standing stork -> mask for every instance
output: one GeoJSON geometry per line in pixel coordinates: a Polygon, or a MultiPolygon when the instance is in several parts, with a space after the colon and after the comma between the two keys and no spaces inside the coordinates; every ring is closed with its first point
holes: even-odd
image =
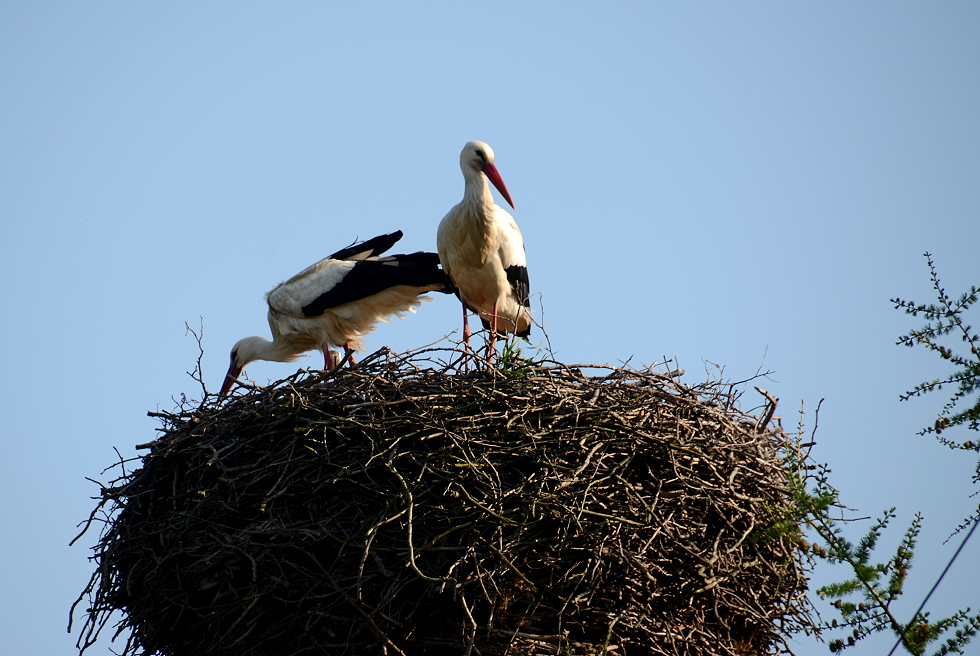
{"type": "Polygon", "coordinates": [[[463,341],[468,346],[470,334],[467,318],[467,308],[479,315],[485,329],[489,330],[488,357],[494,352],[495,340],[499,334],[513,333],[522,338],[530,334],[529,284],[523,240],[520,230],[510,214],[494,202],[487,182],[488,178],[513,209],[514,203],[494,163],[494,153],[488,144],[478,141],[471,141],[465,145],[460,155],[460,164],[465,184],[463,200],[449,211],[438,226],[437,247],[442,265],[463,305],[463,341]]]}
{"type": "Polygon", "coordinates": [[[265,296],[269,305],[268,319],[273,337],[272,342],[260,336],[245,337],[236,343],[231,352],[231,362],[219,394],[223,396],[228,392],[246,365],[255,360],[286,362],[294,360],[303,352],[315,349],[323,351],[325,369],[333,368],[336,363],[330,345],[343,346],[347,357],[351,357],[353,349],[364,350],[362,336],[372,331],[378,321],[386,321],[392,315],[402,316],[403,311],[413,311],[423,299],[419,295],[432,290],[450,293],[448,279],[440,268],[438,254],[421,252],[379,257],[402,237],[403,232],[397,231],[345,248],[314,264],[275,288],[265,296]]]}

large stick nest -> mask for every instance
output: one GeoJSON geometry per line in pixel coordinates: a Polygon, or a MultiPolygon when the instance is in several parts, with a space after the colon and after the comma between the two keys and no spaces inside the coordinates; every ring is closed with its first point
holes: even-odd
{"type": "Polygon", "coordinates": [[[779,450],[786,436],[770,422],[772,407],[761,420],[738,410],[721,384],[688,388],[669,376],[621,368],[598,368],[599,376],[586,376],[580,367],[512,360],[507,368],[454,374],[423,352],[407,359],[382,350],[357,367],[328,376],[303,373],[221,404],[212,398],[198,408],[159,414],[164,426],[138,468],[103,487],[98,507],[105,524],[93,558],[99,566],[85,592],[89,605],[79,646],[90,647],[117,610],[118,632],[130,631],[124,654],[247,656],[301,654],[620,654],[767,654],[785,650],[785,628],[800,616],[806,584],[792,531],[780,530],[791,504],[779,450]]]}

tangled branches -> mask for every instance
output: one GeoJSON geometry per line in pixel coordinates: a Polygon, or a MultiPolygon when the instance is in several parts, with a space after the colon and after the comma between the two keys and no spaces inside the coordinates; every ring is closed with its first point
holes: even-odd
{"type": "Polygon", "coordinates": [[[103,487],[98,509],[107,517],[94,557],[99,566],[82,597],[90,602],[79,647],[89,647],[118,610],[118,631],[130,631],[124,654],[240,656],[310,653],[349,654],[764,654],[784,650],[780,623],[796,622],[806,589],[794,535],[777,530],[790,499],[778,450],[782,431],[735,409],[716,385],[697,390],[655,373],[608,367],[589,377],[578,367],[538,364],[452,375],[421,353],[408,359],[384,351],[332,377],[300,373],[269,388],[186,412],[162,413],[162,436],[151,444],[140,468],[103,487]]]}

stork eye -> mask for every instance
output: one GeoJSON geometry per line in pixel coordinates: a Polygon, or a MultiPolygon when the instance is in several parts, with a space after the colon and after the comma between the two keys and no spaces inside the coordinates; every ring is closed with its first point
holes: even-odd
{"type": "Polygon", "coordinates": [[[231,352],[231,362],[234,364],[236,362],[238,354],[238,350],[236,349],[231,352]]]}
{"type": "Polygon", "coordinates": [[[485,162],[487,161],[487,158],[485,154],[482,150],[477,150],[476,153],[479,158],[485,162]]]}

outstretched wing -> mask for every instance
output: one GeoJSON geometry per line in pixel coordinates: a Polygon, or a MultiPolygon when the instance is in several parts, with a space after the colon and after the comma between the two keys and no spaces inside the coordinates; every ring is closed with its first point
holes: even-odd
{"type": "Polygon", "coordinates": [[[394,286],[405,286],[431,289],[438,284],[436,289],[448,290],[448,279],[445,274],[438,266],[438,256],[433,253],[417,253],[409,255],[397,255],[383,258],[352,262],[353,266],[348,270],[342,279],[323,289],[313,298],[306,299],[301,308],[302,316],[309,317],[318,316],[328,309],[367,298],[394,286]]]}

